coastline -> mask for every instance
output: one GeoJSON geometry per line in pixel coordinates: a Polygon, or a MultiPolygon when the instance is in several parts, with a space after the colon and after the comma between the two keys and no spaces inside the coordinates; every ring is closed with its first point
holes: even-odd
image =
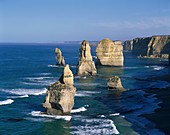
{"type": "MultiPolygon", "coordinates": [[[[145,114],[141,116],[144,117],[151,121],[155,123],[156,128],[160,130],[166,134],[170,134],[170,123],[169,121],[170,115],[169,111],[170,113],[170,85],[169,87],[161,89],[159,89],[147,90],[148,93],[156,94],[156,97],[162,102],[159,104],[160,108],[156,109],[154,113],[149,114],[145,114]]],[[[170,72],[168,75],[164,75],[159,77],[152,78],[152,79],[157,80],[166,81],[170,83],[170,72]]]]}

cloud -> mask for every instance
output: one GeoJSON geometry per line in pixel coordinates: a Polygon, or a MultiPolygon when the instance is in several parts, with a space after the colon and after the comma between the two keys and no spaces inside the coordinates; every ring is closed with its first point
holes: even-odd
{"type": "Polygon", "coordinates": [[[145,18],[136,20],[126,21],[120,21],[108,22],[104,22],[92,23],[89,25],[96,27],[110,28],[121,29],[146,29],[159,28],[166,27],[170,28],[170,17],[153,17],[151,18],[145,18]]]}

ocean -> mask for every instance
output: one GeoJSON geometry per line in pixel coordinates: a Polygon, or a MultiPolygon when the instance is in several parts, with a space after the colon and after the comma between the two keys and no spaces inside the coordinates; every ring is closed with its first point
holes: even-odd
{"type": "MultiPolygon", "coordinates": [[[[77,89],[75,100],[74,108],[69,116],[55,116],[43,115],[38,112],[44,111],[42,104],[45,99],[45,94],[49,85],[57,81],[63,72],[63,66],[55,66],[55,53],[54,51],[56,47],[60,48],[67,64],[69,64],[72,71],[75,75],[78,62],[80,44],[21,44],[13,43],[9,44],[5,43],[1,43],[0,46],[0,134],[9,135],[78,135],[110,135],[114,134],[127,135],[163,135],[164,133],[158,129],[157,130],[155,124],[141,115],[153,113],[158,108],[161,101],[153,94],[146,92],[152,89],[162,89],[167,87],[170,85],[165,81],[153,80],[149,78],[157,76],[166,75],[170,70],[165,66],[169,61],[158,59],[139,59],[131,55],[131,52],[124,52],[125,60],[124,67],[109,67],[97,66],[97,76],[91,77],[86,77],[74,76],[74,84],[77,89]],[[114,75],[117,75],[121,77],[122,84],[126,91],[122,92],[108,90],[107,83],[108,78],[114,75]]],[[[94,60],[95,62],[95,45],[91,49],[94,60]]]]}

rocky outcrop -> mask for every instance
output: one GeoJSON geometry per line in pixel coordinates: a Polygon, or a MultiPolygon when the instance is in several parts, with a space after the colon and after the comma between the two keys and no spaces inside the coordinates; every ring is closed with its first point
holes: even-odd
{"type": "Polygon", "coordinates": [[[123,50],[130,51],[132,51],[133,47],[133,40],[129,40],[125,41],[123,46],[123,50]]]}
{"type": "Polygon", "coordinates": [[[121,41],[114,41],[114,42],[111,40],[107,38],[102,40],[101,40],[96,49],[97,63],[101,65],[110,66],[123,66],[124,64],[123,47],[121,41]]]}
{"type": "Polygon", "coordinates": [[[65,65],[65,61],[63,55],[62,57],[62,53],[60,49],[58,48],[55,49],[56,57],[56,65],[59,65],[64,66],[65,65]]]}
{"type": "Polygon", "coordinates": [[[138,56],[145,58],[167,58],[169,57],[170,45],[170,35],[166,35],[168,36],[155,36],[143,38],[137,38],[133,40],[133,45],[132,54],[138,56]]]}
{"type": "Polygon", "coordinates": [[[80,75],[96,75],[97,72],[93,59],[92,60],[91,49],[89,43],[90,42],[88,42],[85,40],[84,40],[81,45],[80,49],[79,50],[79,61],[77,70],[77,74],[80,75]]]}
{"type": "Polygon", "coordinates": [[[47,111],[46,113],[52,115],[62,115],[70,113],[73,107],[74,103],[74,97],[76,93],[76,88],[72,85],[74,84],[72,71],[70,70],[69,65],[66,65],[64,69],[64,72],[58,81],[59,82],[57,82],[53,84],[48,87],[47,94],[45,100],[44,104],[43,102],[43,107],[45,107],[47,111]]]}
{"type": "Polygon", "coordinates": [[[109,89],[118,90],[124,90],[123,86],[122,86],[120,78],[118,76],[114,76],[110,78],[109,79],[107,83],[107,84],[109,88],[109,89]]]}

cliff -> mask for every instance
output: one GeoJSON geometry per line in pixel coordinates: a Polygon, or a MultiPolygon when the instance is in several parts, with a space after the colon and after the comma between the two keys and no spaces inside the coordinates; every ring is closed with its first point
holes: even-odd
{"type": "Polygon", "coordinates": [[[134,55],[146,58],[168,58],[170,49],[170,35],[167,35],[163,36],[155,36],[143,38],[139,38],[133,39],[133,41],[132,46],[129,41],[125,41],[124,45],[125,44],[124,48],[125,50],[129,50],[131,49],[133,55],[134,55]]]}
{"type": "Polygon", "coordinates": [[[123,66],[124,64],[123,47],[121,41],[114,41],[114,42],[111,40],[107,38],[102,40],[101,40],[97,46],[96,50],[97,62],[99,65],[112,66],[123,66]]]}
{"type": "Polygon", "coordinates": [[[43,104],[43,107],[46,108],[46,113],[52,115],[62,115],[70,113],[73,107],[74,103],[74,97],[76,93],[76,88],[72,85],[74,84],[72,71],[69,69],[69,65],[66,65],[64,69],[64,71],[62,75],[58,81],[59,82],[57,82],[53,84],[48,87],[47,94],[45,100],[43,104]]]}
{"type": "Polygon", "coordinates": [[[125,41],[123,46],[123,50],[130,51],[132,51],[133,47],[133,40],[129,40],[125,41]]]}
{"type": "Polygon", "coordinates": [[[91,49],[89,43],[90,42],[88,42],[85,40],[84,40],[81,45],[79,51],[79,61],[77,70],[77,74],[80,75],[96,75],[97,73],[97,72],[93,59],[92,60],[91,49]]]}
{"type": "Polygon", "coordinates": [[[63,55],[62,57],[62,53],[60,49],[58,48],[55,49],[56,57],[56,65],[59,65],[64,66],[65,65],[65,61],[63,55]]]}

